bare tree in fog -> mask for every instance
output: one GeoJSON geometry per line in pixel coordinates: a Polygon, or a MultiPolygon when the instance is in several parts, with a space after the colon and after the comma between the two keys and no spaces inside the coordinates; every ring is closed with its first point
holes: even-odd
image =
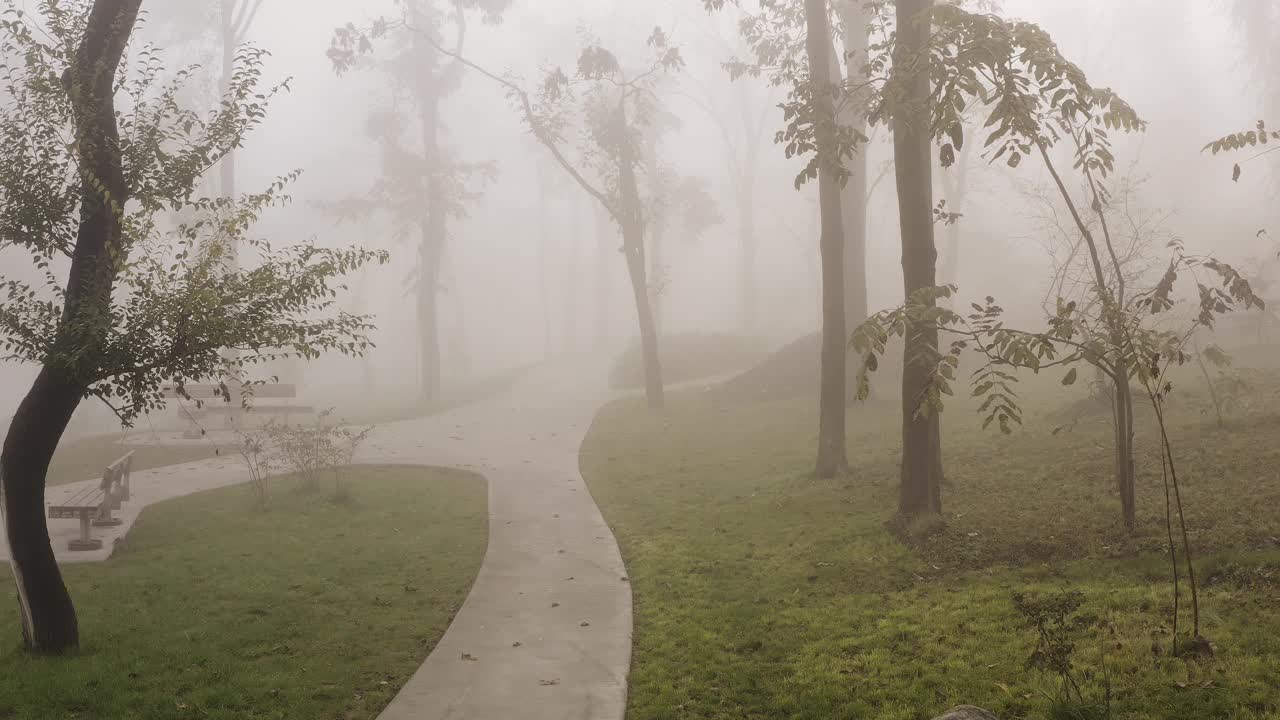
{"type": "MultiPolygon", "coordinates": [[[[758,297],[758,241],[756,203],[756,192],[759,181],[761,150],[766,138],[767,119],[777,108],[753,94],[746,78],[740,78],[731,90],[732,98],[727,100],[718,99],[711,83],[705,82],[687,72],[683,77],[691,89],[678,91],[715,124],[722,146],[725,174],[735,204],[738,241],[738,287],[742,329],[746,334],[756,330],[758,297]]],[[[728,57],[735,49],[711,28],[702,34],[728,57]]]]}
{"type": "Polygon", "coordinates": [[[496,20],[510,0],[408,0],[402,4],[402,15],[395,23],[379,19],[372,28],[358,28],[351,23],[335,31],[328,55],[339,75],[354,68],[359,58],[373,51],[371,39],[394,35],[395,52],[387,62],[394,91],[407,97],[416,114],[418,138],[405,137],[406,124],[395,112],[378,122],[374,131],[383,146],[384,174],[372,190],[365,210],[389,209],[402,230],[414,225],[419,238],[419,253],[412,280],[417,291],[419,346],[419,387],[422,404],[434,402],[441,387],[440,282],[450,219],[465,215],[465,205],[476,197],[471,185],[489,172],[488,165],[462,162],[440,143],[443,132],[442,105],[460,86],[464,68],[460,60],[445,62],[436,49],[450,33],[454,54],[461,53],[465,46],[468,10],[482,11],[486,20],[496,20]]]}

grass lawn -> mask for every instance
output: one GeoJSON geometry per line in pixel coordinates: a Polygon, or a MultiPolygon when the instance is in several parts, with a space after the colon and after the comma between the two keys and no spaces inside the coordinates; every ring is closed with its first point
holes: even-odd
{"type": "Polygon", "coordinates": [[[79,612],[83,650],[66,658],[31,658],[18,649],[19,620],[9,573],[0,580],[0,626],[10,633],[0,658],[0,718],[11,720],[246,718],[373,719],[431,651],[470,589],[487,544],[486,484],[480,477],[459,471],[397,466],[355,468],[346,484],[351,500],[335,504],[328,482],[323,492],[302,496],[291,478],[275,480],[272,508],[256,510],[248,487],[234,487],[174,500],[147,509],[131,533],[127,547],[107,563],[69,566],[64,570],[79,612]]]}
{"type": "MultiPolygon", "coordinates": [[[[59,444],[51,463],[47,477],[48,485],[58,485],[101,477],[105,467],[132,450],[135,454],[132,463],[132,469],[136,471],[195,461],[211,457],[217,454],[217,449],[211,445],[186,445],[180,446],[130,445],[122,444],[120,434],[89,436],[66,441],[59,444]]],[[[222,452],[235,452],[234,448],[224,448],[222,452]]]]}
{"type": "MultiPolygon", "coordinates": [[[[704,393],[672,395],[666,413],[651,414],[635,399],[617,402],[599,414],[582,449],[582,471],[622,547],[635,595],[634,650],[628,720],[717,719],[925,719],[961,702],[984,706],[1007,718],[1077,718],[1049,705],[1056,683],[1023,665],[1036,642],[1011,605],[1013,591],[1083,590],[1092,624],[1079,632],[1075,663],[1089,698],[1103,700],[1103,654],[1115,719],[1280,719],[1280,443],[1280,417],[1271,410],[1234,418],[1221,430],[1188,400],[1176,409],[1173,428],[1194,546],[1200,550],[1202,633],[1216,645],[1214,658],[1196,661],[1170,658],[1168,558],[1161,554],[1163,495],[1150,426],[1140,426],[1139,534],[1125,537],[1111,480],[1106,417],[1084,417],[1055,433],[1060,424],[1038,414],[1011,437],[983,431],[963,400],[944,414],[945,529],[904,543],[889,527],[896,508],[900,432],[897,409],[868,405],[850,411],[851,478],[818,482],[810,476],[816,442],[816,409],[811,401],[720,404],[704,393]]],[[[1041,385],[1066,393],[1052,377],[1041,385]]]]}

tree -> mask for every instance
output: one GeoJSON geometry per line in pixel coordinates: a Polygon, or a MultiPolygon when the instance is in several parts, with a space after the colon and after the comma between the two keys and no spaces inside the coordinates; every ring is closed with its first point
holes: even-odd
{"type": "Polygon", "coordinates": [[[839,84],[832,82],[831,69],[834,52],[832,47],[827,0],[806,0],[806,47],[809,64],[810,85],[806,90],[811,107],[820,204],[823,301],[823,337],[821,359],[821,387],[819,405],[819,436],[815,473],[820,478],[830,478],[848,473],[845,430],[846,369],[846,339],[844,257],[846,239],[842,214],[842,183],[847,177],[842,165],[833,97],[839,84]]]}
{"type": "MultiPolygon", "coordinates": [[[[726,64],[732,77],[768,75],[771,84],[790,86],[789,99],[782,105],[785,127],[774,136],[784,146],[786,157],[807,156],[810,160],[796,178],[796,188],[811,180],[818,180],[820,195],[823,323],[820,368],[819,437],[815,473],[825,479],[848,472],[845,430],[845,409],[847,397],[847,344],[845,256],[846,237],[842,191],[851,175],[845,164],[868,139],[857,127],[841,123],[835,101],[871,87],[866,82],[851,86],[833,70],[839,67],[833,44],[833,31],[828,0],[807,0],[802,6],[782,0],[762,0],[757,13],[745,15],[739,27],[755,57],[754,61],[732,60],[726,64]]],[[[709,10],[721,9],[733,0],[703,0],[709,10]]]]}
{"type": "MultiPolygon", "coordinates": [[[[638,72],[629,73],[614,53],[595,42],[588,43],[579,56],[576,71],[571,75],[557,67],[546,74],[534,96],[514,78],[501,76],[464,57],[457,49],[448,49],[428,33],[419,33],[420,38],[439,53],[497,83],[509,93],[527,127],[565,173],[603,208],[622,231],[622,249],[633,291],[645,368],[646,399],[651,408],[663,407],[664,397],[656,325],[649,297],[645,241],[647,221],[638,172],[641,165],[640,136],[655,114],[653,84],[660,73],[678,70],[684,64],[679,51],[657,27],[646,41],[653,55],[649,64],[638,72]],[[568,148],[563,136],[567,128],[577,128],[587,140],[576,148],[568,148]]],[[[404,21],[394,24],[381,20],[363,32],[352,26],[339,31],[330,54],[337,61],[349,62],[372,47],[372,40],[385,36],[392,27],[414,28],[404,21]]]]}
{"type": "Polygon", "coordinates": [[[222,260],[264,208],[283,202],[288,176],[259,194],[236,199],[195,197],[197,182],[259,122],[277,89],[259,90],[262,51],[244,49],[221,109],[208,117],[181,108],[176,100],[191,71],[180,71],[173,82],[161,83],[162,61],[154,49],[132,70],[122,61],[142,0],[97,0],[93,2],[42,4],[37,21],[15,13],[0,22],[0,76],[10,100],[0,112],[0,246],[25,251],[44,278],[38,286],[10,278],[0,279],[0,346],[6,359],[39,365],[39,374],[15,414],[0,454],[0,495],[27,648],[56,654],[78,646],[79,633],[74,607],[56,564],[43,513],[47,466],[72,415],[82,400],[93,396],[107,403],[125,424],[164,403],[161,384],[207,379],[228,385],[249,381],[246,370],[269,359],[288,356],[314,357],[326,349],[358,354],[368,347],[368,319],[335,310],[335,278],[386,256],[365,250],[333,250],[304,245],[274,251],[265,241],[248,241],[262,256],[254,269],[226,269],[222,260]],[[192,216],[169,233],[160,230],[162,215],[192,216]],[[117,94],[127,96],[128,114],[116,110],[117,94]],[[66,266],[65,283],[56,274],[66,266]]]}
{"type": "Polygon", "coordinates": [[[477,197],[468,184],[492,173],[488,165],[460,162],[440,145],[443,130],[442,105],[460,86],[463,70],[462,62],[441,63],[437,50],[446,31],[453,30],[453,54],[460,54],[465,46],[468,10],[480,10],[486,22],[497,22],[511,0],[405,0],[397,23],[379,20],[372,29],[363,30],[350,23],[335,30],[327,55],[339,76],[355,67],[359,58],[372,52],[371,36],[383,37],[396,32],[397,51],[387,66],[396,91],[405,97],[415,112],[416,127],[400,118],[383,116],[375,131],[384,148],[384,176],[370,193],[374,206],[389,209],[402,230],[412,226],[419,237],[418,259],[413,274],[417,295],[420,401],[426,406],[434,401],[441,387],[440,284],[450,219],[465,215],[465,204],[477,197]],[[406,129],[417,129],[417,138],[408,137],[406,129]]]}
{"type": "MultiPolygon", "coordinates": [[[[933,229],[932,172],[929,54],[930,28],[928,12],[933,0],[896,0],[896,33],[890,89],[885,93],[892,98],[892,126],[902,248],[904,297],[913,298],[919,290],[935,287],[936,252],[933,229]]],[[[940,513],[942,473],[940,424],[938,415],[920,402],[929,385],[929,359],[938,353],[938,333],[928,325],[909,326],[905,334],[902,389],[902,458],[898,514],[908,517],[940,513]]]]}
{"type": "MultiPolygon", "coordinates": [[[[928,48],[936,102],[928,120],[931,137],[942,145],[938,156],[947,167],[964,139],[963,114],[966,108],[985,108],[991,161],[1004,157],[1016,169],[1026,155],[1040,156],[1079,235],[1092,276],[1090,303],[1059,299],[1044,331],[1024,330],[1007,326],[1003,309],[990,297],[966,317],[937,306],[936,300],[953,294],[955,287],[920,288],[902,308],[878,314],[856,331],[853,344],[865,355],[871,370],[889,335],[902,336],[924,326],[956,335],[946,356],[935,351],[917,412],[940,413],[963,352],[973,352],[985,362],[974,374],[974,396],[985,399],[978,410],[1005,432],[1021,421],[1021,410],[1012,387],[1018,378],[1008,370],[1066,368],[1063,385],[1075,383],[1079,364],[1087,364],[1102,372],[1115,387],[1116,472],[1127,529],[1134,529],[1132,383],[1136,383],[1150,404],[1159,431],[1161,466],[1166,498],[1166,524],[1174,590],[1174,651],[1201,650],[1209,645],[1200,635],[1198,594],[1173,449],[1165,424],[1165,401],[1172,389],[1168,371],[1188,361],[1187,348],[1200,328],[1212,327],[1217,317],[1237,309],[1263,306],[1239,271],[1213,258],[1189,255],[1177,241],[1163,275],[1148,288],[1130,288],[1108,217],[1114,211],[1106,182],[1115,167],[1108,133],[1138,131],[1146,126],[1134,110],[1111,90],[1092,87],[1080,69],[1063,57],[1048,34],[1035,25],[972,13],[944,4],[929,16],[936,29],[928,48]],[[1179,562],[1174,533],[1175,514],[1191,592],[1193,628],[1190,644],[1178,642],[1179,562]],[[1091,223],[1056,168],[1050,150],[1065,140],[1085,190],[1091,223]],[[1195,282],[1195,303],[1182,329],[1172,329],[1168,315],[1180,303],[1174,286],[1189,275],[1195,282]],[[1197,277],[1201,271],[1211,275],[1208,283],[1197,277]]],[[[859,395],[865,395],[865,374],[859,377],[859,395]]]]}
{"type": "MultiPolygon", "coordinates": [[[[738,284],[742,331],[748,334],[756,329],[757,319],[758,273],[757,262],[758,240],[756,224],[756,191],[759,181],[761,141],[766,137],[767,115],[776,109],[772,104],[754,97],[745,78],[735,77],[732,100],[718,100],[711,83],[701,81],[690,72],[682,76],[692,87],[692,91],[677,91],[715,124],[722,147],[727,180],[736,206],[736,226],[739,243],[738,284]]],[[[702,35],[709,43],[713,43],[727,55],[733,52],[728,42],[718,33],[706,28],[702,35]]]]}

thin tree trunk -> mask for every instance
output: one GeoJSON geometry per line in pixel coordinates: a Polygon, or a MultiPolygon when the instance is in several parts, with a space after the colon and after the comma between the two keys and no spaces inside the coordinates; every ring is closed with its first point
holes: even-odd
{"type": "Polygon", "coordinates": [[[597,244],[595,278],[595,335],[597,347],[608,348],[611,340],[610,327],[611,303],[613,292],[611,278],[612,263],[610,259],[616,251],[617,235],[614,231],[607,212],[602,208],[596,208],[596,226],[597,244]]]}
{"type": "Polygon", "coordinates": [[[626,241],[628,249],[626,255],[627,265],[637,311],[645,379],[646,397],[649,408],[656,409],[663,407],[664,399],[656,323],[649,301],[643,245],[643,231],[633,227],[629,232],[624,228],[624,234],[630,236],[626,241]],[[632,251],[633,246],[641,248],[639,252],[632,251]]]}
{"type": "Polygon", "coordinates": [[[0,454],[0,512],[3,516],[27,649],[38,652],[61,653],[79,646],[78,625],[75,610],[55,560],[44,514],[44,497],[48,465],[74,411],[96,374],[107,330],[99,320],[109,313],[114,283],[125,255],[120,210],[131,198],[124,176],[114,101],[114,81],[120,59],[134,28],[141,0],[98,0],[90,11],[81,44],[63,78],[73,113],[81,174],[80,219],[65,295],[63,314],[54,339],[53,362],[44,365],[14,416],[0,454]]]}
{"type": "Polygon", "coordinates": [[[823,309],[823,323],[818,444],[815,472],[818,478],[829,478],[847,474],[846,431],[847,342],[846,335],[844,259],[845,239],[842,214],[835,109],[828,89],[834,84],[830,68],[834,52],[826,0],[806,0],[806,45],[812,83],[817,89],[814,94],[817,118],[817,151],[819,163],[819,196],[820,200],[823,309]]]}
{"type": "MultiPolygon", "coordinates": [[[[899,201],[905,297],[909,300],[920,289],[934,287],[937,255],[933,234],[932,167],[930,136],[929,80],[925,52],[930,28],[919,20],[932,4],[932,0],[897,0],[897,45],[893,64],[894,83],[901,95],[893,114],[895,169],[899,201]]],[[[932,372],[932,358],[937,355],[938,337],[936,327],[912,324],[906,329],[902,393],[903,437],[899,514],[909,517],[941,512],[941,457],[939,417],[937,411],[919,412],[932,372]]]]}
{"type": "Polygon", "coordinates": [[[636,158],[626,130],[629,126],[626,112],[625,93],[619,100],[617,109],[619,185],[623,217],[617,218],[623,235],[623,244],[637,312],[644,366],[647,404],[652,410],[664,407],[664,398],[657,330],[651,305],[646,274],[645,232],[642,203],[635,174],[636,158]]]}
{"type": "Polygon", "coordinates": [[[1127,375],[1123,375],[1124,367],[1120,366],[1120,380],[1115,382],[1115,474],[1122,507],[1122,515],[1126,530],[1132,533],[1136,528],[1136,471],[1134,455],[1134,412],[1131,387],[1127,375]]]}

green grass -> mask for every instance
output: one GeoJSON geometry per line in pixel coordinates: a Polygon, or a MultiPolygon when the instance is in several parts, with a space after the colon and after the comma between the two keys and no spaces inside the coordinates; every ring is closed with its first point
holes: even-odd
{"type": "MultiPolygon", "coordinates": [[[[271,509],[255,510],[249,488],[239,486],[188,497],[147,508],[122,551],[107,563],[69,566],[64,570],[79,612],[83,650],[69,658],[30,657],[18,649],[16,604],[0,602],[0,628],[8,628],[10,640],[0,653],[0,717],[9,720],[252,718],[362,719],[375,717],[429,653],[469,591],[486,547],[487,517],[484,479],[464,472],[416,467],[356,467],[347,483],[351,499],[336,504],[329,493],[297,494],[295,479],[277,479],[271,509]]],[[[11,599],[15,592],[6,573],[0,584],[0,596],[11,599]]]]}
{"type": "MultiPolygon", "coordinates": [[[[582,470],[621,546],[635,593],[634,650],[628,720],[831,718],[925,719],[961,702],[986,706],[1005,718],[1049,718],[1053,682],[1023,667],[1035,639],[1019,622],[1009,598],[1014,591],[1082,590],[1101,627],[1081,634],[1076,660],[1092,698],[1102,698],[1101,654],[1113,689],[1115,719],[1280,718],[1280,472],[1280,416],[1264,414],[1235,418],[1221,431],[1188,400],[1177,409],[1174,426],[1193,541],[1201,551],[1203,633],[1217,646],[1215,658],[1198,662],[1170,658],[1168,560],[1161,554],[1163,498],[1149,427],[1141,428],[1139,535],[1125,538],[1110,481],[1105,418],[1085,417],[1058,433],[1042,413],[1030,413],[1028,427],[1011,436],[980,432],[968,401],[959,401],[944,415],[945,529],[907,545],[890,529],[895,509],[900,442],[898,413],[892,406],[865,405],[850,411],[851,478],[818,482],[809,475],[817,438],[812,400],[720,405],[707,394],[672,395],[665,414],[649,414],[636,399],[618,402],[599,414],[582,449],[582,470]]],[[[1056,404],[1072,396],[1052,377],[1026,387],[1028,396],[1049,389],[1056,404]]]]}
{"type": "MultiPolygon", "coordinates": [[[[724,333],[681,333],[662,336],[658,342],[664,383],[671,384],[707,378],[743,369],[763,356],[769,347],[760,339],[724,333]]],[[[633,342],[615,362],[610,372],[610,386],[616,389],[634,389],[644,387],[644,368],[642,354],[638,342],[633,342]]]]}
{"type": "Polygon", "coordinates": [[[205,444],[164,446],[150,445],[125,445],[118,434],[82,437],[60,443],[50,465],[47,477],[48,485],[58,485],[101,477],[104,468],[130,451],[134,451],[132,470],[138,471],[199,460],[215,456],[218,452],[214,446],[205,444]]]}

